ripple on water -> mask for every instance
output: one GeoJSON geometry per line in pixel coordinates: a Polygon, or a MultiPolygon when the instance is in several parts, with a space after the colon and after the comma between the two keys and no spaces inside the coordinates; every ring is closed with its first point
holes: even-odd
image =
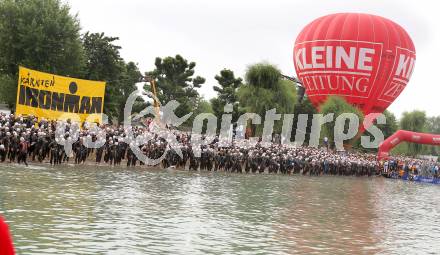
{"type": "Polygon", "coordinates": [[[372,254],[376,253],[393,254],[434,253],[440,250],[440,245],[437,240],[440,236],[440,207],[439,186],[423,185],[373,178],[317,177],[212,173],[192,173],[181,171],[151,171],[89,166],[61,167],[2,165],[0,169],[0,212],[8,219],[18,252],[22,254],[156,254],[160,253],[175,254],[305,254],[372,254]]]}

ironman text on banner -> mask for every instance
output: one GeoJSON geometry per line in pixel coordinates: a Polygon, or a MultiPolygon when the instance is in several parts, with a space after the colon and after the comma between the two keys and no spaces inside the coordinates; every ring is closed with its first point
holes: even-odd
{"type": "Polygon", "coordinates": [[[37,71],[22,67],[19,67],[18,88],[17,94],[16,115],[32,115],[41,118],[43,117],[50,120],[70,119],[83,122],[85,121],[101,123],[103,110],[105,87],[105,82],[85,80],[55,75],[37,71]]]}

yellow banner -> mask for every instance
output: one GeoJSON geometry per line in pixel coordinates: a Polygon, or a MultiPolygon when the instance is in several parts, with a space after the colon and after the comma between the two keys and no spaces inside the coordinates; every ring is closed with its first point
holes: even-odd
{"type": "Polygon", "coordinates": [[[50,74],[29,69],[23,67],[19,67],[19,72],[17,96],[16,111],[16,115],[30,115],[51,120],[60,120],[71,119],[77,121],[102,122],[102,115],[104,102],[105,82],[84,80],[50,74]]]}

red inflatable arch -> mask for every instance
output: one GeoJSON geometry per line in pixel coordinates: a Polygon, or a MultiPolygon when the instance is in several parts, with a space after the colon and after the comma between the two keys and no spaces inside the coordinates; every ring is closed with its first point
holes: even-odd
{"type": "Polygon", "coordinates": [[[400,130],[395,133],[389,137],[383,142],[380,144],[378,154],[378,160],[380,160],[389,157],[389,151],[402,142],[408,142],[421,144],[436,145],[440,145],[440,135],[436,134],[421,133],[403,130],[400,130]]]}

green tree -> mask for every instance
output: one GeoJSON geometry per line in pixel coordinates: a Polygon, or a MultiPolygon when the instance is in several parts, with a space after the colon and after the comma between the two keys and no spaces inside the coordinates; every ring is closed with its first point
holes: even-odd
{"type": "Polygon", "coordinates": [[[423,132],[425,131],[425,127],[427,120],[426,113],[423,111],[415,110],[411,112],[404,112],[400,121],[400,125],[401,129],[406,130],[418,132],[423,132]]]}
{"type": "Polygon", "coordinates": [[[386,109],[383,113],[386,119],[386,124],[376,124],[381,131],[383,132],[385,139],[394,134],[398,129],[398,123],[396,118],[394,114],[391,112],[387,110],[386,109]]]}
{"type": "MultiPolygon", "coordinates": [[[[232,121],[236,122],[239,116],[240,116],[237,91],[242,82],[242,78],[236,78],[232,70],[227,69],[223,69],[220,73],[221,74],[214,76],[220,86],[215,86],[213,87],[217,94],[216,98],[211,99],[211,104],[213,112],[217,116],[218,120],[220,120],[224,111],[224,106],[227,104],[233,104],[232,121]]],[[[220,128],[220,121],[218,121],[218,125],[220,128]]]]}
{"type": "MultiPolygon", "coordinates": [[[[121,47],[114,43],[120,38],[114,37],[109,37],[102,33],[94,33],[86,32],[82,38],[86,60],[86,66],[84,72],[84,78],[92,80],[99,80],[106,81],[106,87],[104,103],[104,113],[108,115],[110,120],[114,119],[120,122],[123,120],[123,112],[126,100],[131,93],[137,89],[135,84],[141,79],[141,73],[134,62],[125,63],[120,54],[121,47]]],[[[143,101],[139,98],[135,105],[135,111],[142,106],[143,101]]]]}
{"type": "Polygon", "coordinates": [[[106,81],[106,85],[104,103],[104,113],[108,115],[110,121],[116,118],[119,112],[119,106],[120,100],[118,91],[119,91],[123,76],[125,65],[119,51],[121,47],[114,44],[119,38],[115,37],[109,37],[102,33],[94,33],[86,32],[82,38],[86,58],[85,79],[106,81]]]}
{"type": "Polygon", "coordinates": [[[391,152],[394,155],[401,155],[412,156],[410,152],[408,147],[410,143],[406,142],[402,142],[392,149],[391,152]]]}
{"type": "Polygon", "coordinates": [[[429,117],[426,122],[426,131],[430,133],[439,134],[440,134],[440,116],[435,116],[437,117],[429,117]]]}
{"type": "Polygon", "coordinates": [[[199,76],[194,77],[196,62],[189,62],[180,55],[173,57],[169,56],[164,59],[157,57],[155,61],[155,70],[147,73],[147,75],[155,79],[157,86],[157,90],[158,97],[162,104],[166,104],[169,100],[176,100],[181,104],[176,110],[176,115],[180,117],[194,110],[197,106],[200,99],[198,91],[196,89],[201,87],[201,85],[205,83],[205,79],[199,76]]]}
{"type": "Polygon", "coordinates": [[[123,69],[123,60],[120,56],[120,46],[113,44],[120,38],[116,37],[109,37],[102,33],[96,33],[86,32],[82,37],[82,41],[84,46],[86,59],[85,78],[93,80],[115,80],[119,79],[123,69]]]}
{"type": "MultiPolygon", "coordinates": [[[[411,112],[404,112],[400,121],[400,128],[404,130],[419,132],[425,132],[426,125],[427,121],[426,113],[423,111],[415,110],[411,112]]],[[[420,144],[412,143],[408,143],[407,147],[408,149],[407,154],[415,156],[423,151],[423,146],[420,144]]]]}
{"type": "Polygon", "coordinates": [[[303,102],[297,102],[294,109],[294,116],[291,139],[292,138],[293,139],[296,135],[297,132],[304,132],[304,130],[299,130],[297,129],[298,125],[298,120],[299,114],[306,114],[308,115],[308,119],[306,128],[305,133],[305,142],[309,141],[311,131],[311,127],[313,118],[313,114],[316,114],[317,112],[315,108],[307,96],[306,95],[302,101],[303,102]]]}
{"type": "MultiPolygon", "coordinates": [[[[384,124],[377,124],[377,120],[374,120],[374,125],[378,127],[382,132],[384,136],[384,140],[385,139],[394,134],[398,129],[398,123],[394,114],[387,110],[386,109],[383,113],[387,122],[384,124]]],[[[354,147],[365,152],[369,152],[373,153],[378,151],[378,148],[363,148],[361,145],[361,140],[359,139],[355,142],[354,147]]],[[[361,135],[373,137],[372,136],[372,134],[367,130],[365,130],[364,134],[361,135]]]]}
{"type": "Polygon", "coordinates": [[[70,9],[68,5],[59,0],[29,0],[25,1],[3,0],[0,3],[0,49],[0,72],[1,80],[6,82],[0,84],[1,95],[8,94],[0,98],[11,107],[15,104],[17,79],[18,77],[18,65],[22,65],[34,69],[47,72],[76,77],[80,76],[84,65],[83,50],[80,38],[80,25],[77,17],[70,14],[70,9]]]}
{"type": "MultiPolygon", "coordinates": [[[[426,122],[426,132],[432,133],[435,134],[440,134],[440,116],[437,116],[433,117],[429,117],[426,122]]],[[[426,146],[427,150],[428,153],[434,155],[439,155],[439,147],[437,146],[426,146]]]]}
{"type": "Polygon", "coordinates": [[[17,78],[7,74],[0,74],[0,92],[1,90],[0,97],[0,102],[3,102],[7,104],[12,109],[13,105],[15,105],[16,99],[17,82],[17,78]]]}
{"type": "MultiPolygon", "coordinates": [[[[182,126],[184,129],[188,129],[188,130],[193,127],[193,123],[195,118],[200,114],[205,113],[210,113],[214,114],[214,112],[210,103],[210,102],[201,97],[198,97],[197,102],[198,102],[194,109],[192,111],[193,113],[188,120],[183,123],[182,126]]],[[[203,131],[206,131],[204,127],[203,131]]]]}
{"type": "MultiPolygon", "coordinates": [[[[124,115],[125,104],[130,94],[138,89],[135,84],[138,83],[142,75],[137,66],[134,62],[129,62],[125,64],[121,77],[120,83],[122,83],[120,87],[115,91],[117,91],[116,95],[110,95],[115,97],[118,102],[118,111],[117,116],[120,123],[123,121],[124,115]]],[[[144,109],[147,105],[141,97],[137,97],[132,110],[138,113],[144,109]]]]}
{"type": "MultiPolygon", "coordinates": [[[[324,115],[331,113],[335,114],[334,115],[334,121],[324,124],[322,128],[322,133],[321,137],[325,136],[328,137],[330,145],[334,143],[334,135],[335,121],[338,116],[344,113],[353,113],[357,115],[359,119],[359,125],[362,125],[363,120],[364,116],[360,109],[349,104],[344,98],[337,96],[329,96],[325,102],[321,105],[320,109],[320,113],[324,115]]],[[[344,132],[348,132],[347,131],[349,124],[348,120],[346,120],[344,132]]],[[[346,142],[344,145],[354,144],[352,140],[346,142]]]]}
{"type": "MultiPolygon", "coordinates": [[[[285,80],[281,80],[281,73],[275,66],[265,63],[259,63],[249,67],[246,73],[246,84],[240,86],[237,93],[241,110],[250,113],[256,113],[260,115],[262,119],[265,117],[266,111],[276,108],[277,114],[293,113],[296,100],[296,84],[291,81],[285,80]]],[[[282,127],[282,121],[275,121],[274,130],[275,133],[281,133],[282,127]]],[[[254,134],[259,135],[262,133],[263,125],[253,126],[254,134]]]]}
{"type": "Polygon", "coordinates": [[[281,78],[281,73],[277,67],[268,63],[262,62],[264,63],[259,63],[249,66],[247,70],[245,78],[247,83],[253,86],[261,88],[270,89],[276,88],[281,78]]]}
{"type": "Polygon", "coordinates": [[[202,98],[199,101],[198,105],[195,109],[192,116],[193,120],[197,115],[204,113],[210,113],[214,114],[214,112],[210,103],[210,102],[202,98]]]}

